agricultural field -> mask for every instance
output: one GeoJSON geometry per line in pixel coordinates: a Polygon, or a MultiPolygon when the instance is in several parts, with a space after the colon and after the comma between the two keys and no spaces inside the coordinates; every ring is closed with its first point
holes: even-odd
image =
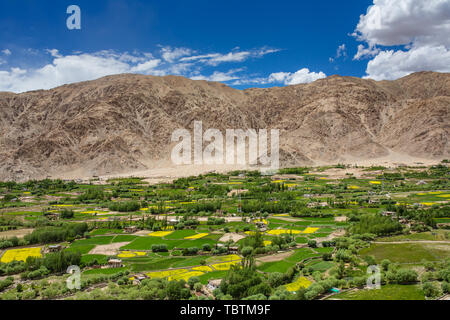
{"type": "Polygon", "coordinates": [[[0,299],[99,299],[111,297],[119,299],[263,299],[411,300],[436,299],[448,294],[450,278],[450,191],[448,166],[442,164],[433,167],[359,168],[340,165],[327,167],[282,169],[274,176],[263,176],[253,171],[239,171],[222,174],[213,173],[152,185],[141,178],[122,178],[84,183],[56,180],[31,181],[24,183],[0,182],[0,284],[0,299]],[[66,289],[67,268],[72,265],[81,267],[81,290],[66,289]],[[368,266],[377,266],[382,289],[368,290],[368,266]],[[51,291],[38,284],[45,279],[52,279],[51,291]],[[100,292],[93,287],[104,287],[100,292]],[[3,280],[13,275],[13,280],[3,280]]]}

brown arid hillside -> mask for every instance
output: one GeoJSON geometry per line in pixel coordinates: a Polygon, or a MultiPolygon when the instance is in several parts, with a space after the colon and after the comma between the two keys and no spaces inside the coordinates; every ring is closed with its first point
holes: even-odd
{"type": "Polygon", "coordinates": [[[68,85],[45,91],[36,91],[19,94],[0,93],[0,180],[12,179],[22,180],[69,174],[81,176],[133,173],[170,164],[171,134],[175,129],[186,128],[192,131],[194,120],[203,121],[203,128],[232,129],[280,129],[280,150],[282,166],[305,165],[345,162],[355,163],[372,159],[388,159],[392,156],[397,161],[404,159],[438,160],[450,157],[449,142],[450,74],[422,72],[394,81],[376,81],[350,77],[333,76],[311,83],[278,88],[237,90],[220,83],[192,80],[174,76],[161,77],[126,74],[102,78],[97,80],[68,85]]]}

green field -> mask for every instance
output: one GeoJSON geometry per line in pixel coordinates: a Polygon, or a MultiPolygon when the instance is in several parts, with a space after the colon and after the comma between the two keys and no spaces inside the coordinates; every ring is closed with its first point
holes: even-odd
{"type": "Polygon", "coordinates": [[[386,285],[381,287],[381,289],[363,290],[355,290],[350,292],[346,292],[331,296],[328,300],[334,299],[345,300],[425,300],[425,297],[420,287],[416,285],[386,285]]]}
{"type": "Polygon", "coordinates": [[[376,243],[378,244],[373,244],[368,248],[363,249],[358,253],[362,256],[366,256],[370,255],[374,256],[377,262],[381,262],[384,259],[388,259],[393,262],[404,263],[415,263],[423,261],[421,260],[432,261],[437,261],[448,258],[450,257],[450,244],[422,244],[414,243],[392,244],[384,244],[376,243]]]}

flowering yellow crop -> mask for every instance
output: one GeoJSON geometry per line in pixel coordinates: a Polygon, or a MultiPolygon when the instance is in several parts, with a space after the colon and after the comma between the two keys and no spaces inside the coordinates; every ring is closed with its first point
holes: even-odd
{"type": "Polygon", "coordinates": [[[146,256],[147,254],[146,252],[138,251],[133,251],[135,252],[129,251],[121,251],[117,256],[121,258],[129,258],[139,256],[146,256]]]}
{"type": "Polygon", "coordinates": [[[32,257],[38,257],[38,258],[42,257],[41,252],[41,247],[37,247],[35,248],[11,249],[6,251],[1,258],[0,262],[4,263],[8,263],[12,261],[26,261],[27,258],[31,256],[32,257]]]}
{"type": "Polygon", "coordinates": [[[289,214],[274,214],[276,215],[272,215],[275,217],[289,217],[289,214]]]}
{"type": "Polygon", "coordinates": [[[93,214],[102,213],[99,211],[91,210],[93,211],[87,211],[79,212],[82,214],[93,214]]]}
{"type": "Polygon", "coordinates": [[[286,285],[285,287],[287,291],[293,292],[297,291],[301,288],[308,288],[312,283],[311,281],[304,277],[299,277],[297,280],[292,283],[286,285]]]}
{"type": "Polygon", "coordinates": [[[429,192],[429,194],[436,195],[443,193],[442,191],[437,191],[433,192],[429,192]]]}
{"type": "Polygon", "coordinates": [[[146,273],[147,276],[152,279],[157,278],[162,278],[174,276],[180,274],[189,272],[189,270],[187,269],[174,269],[176,270],[172,270],[158,271],[146,273]]]}
{"type": "Polygon", "coordinates": [[[370,181],[370,184],[378,185],[383,184],[379,181],[370,181]]]}
{"type": "Polygon", "coordinates": [[[117,255],[117,256],[121,258],[129,258],[137,256],[133,253],[125,252],[123,252],[117,255]]]}
{"type": "Polygon", "coordinates": [[[272,235],[289,234],[300,234],[301,232],[300,230],[288,229],[277,229],[273,230],[270,230],[266,232],[267,234],[272,235]]]}
{"type": "Polygon", "coordinates": [[[187,281],[192,277],[203,275],[204,273],[200,271],[190,271],[192,272],[188,272],[175,275],[168,277],[169,282],[170,281],[175,280],[183,280],[187,281]]]}
{"type": "Polygon", "coordinates": [[[204,273],[208,272],[212,272],[213,270],[211,267],[207,266],[199,266],[197,267],[193,267],[192,270],[197,271],[206,272],[204,273]]]}
{"type": "Polygon", "coordinates": [[[420,204],[427,206],[432,206],[435,204],[432,202],[423,202],[420,204]]]}
{"type": "Polygon", "coordinates": [[[350,189],[357,189],[361,188],[358,186],[352,185],[347,187],[350,189]]]}
{"type": "Polygon", "coordinates": [[[233,262],[228,262],[216,264],[213,264],[212,267],[216,270],[220,271],[224,271],[228,270],[234,265],[240,264],[240,261],[231,261],[233,262]]]}
{"type": "Polygon", "coordinates": [[[60,207],[73,207],[73,205],[65,204],[59,204],[57,205],[53,205],[51,206],[60,207]]]}
{"type": "Polygon", "coordinates": [[[163,237],[168,235],[172,233],[174,231],[158,231],[150,233],[149,232],[148,236],[159,237],[163,237]]]}
{"type": "Polygon", "coordinates": [[[163,227],[162,230],[165,231],[170,230],[174,230],[174,226],[165,226],[167,227],[163,227]]]}
{"type": "Polygon", "coordinates": [[[305,234],[309,234],[314,233],[318,230],[320,229],[318,228],[307,227],[303,232],[305,234]]]}
{"type": "Polygon", "coordinates": [[[239,256],[235,254],[232,254],[228,255],[215,257],[216,259],[216,261],[224,262],[237,261],[241,260],[242,258],[239,256]]]}
{"type": "Polygon", "coordinates": [[[268,246],[272,244],[272,241],[263,241],[264,246],[268,246]]]}
{"type": "Polygon", "coordinates": [[[272,181],[272,183],[282,183],[285,181],[283,180],[276,180],[272,181]]]}
{"type": "Polygon", "coordinates": [[[208,233],[201,233],[197,234],[183,238],[186,239],[191,240],[195,239],[199,239],[204,237],[208,235],[208,233]]]}
{"type": "Polygon", "coordinates": [[[445,194],[441,195],[438,195],[438,197],[445,198],[450,198],[450,194],[445,194]]]}
{"type": "Polygon", "coordinates": [[[268,223],[269,222],[265,219],[256,219],[255,218],[254,223],[263,223],[267,225],[268,223]]]}

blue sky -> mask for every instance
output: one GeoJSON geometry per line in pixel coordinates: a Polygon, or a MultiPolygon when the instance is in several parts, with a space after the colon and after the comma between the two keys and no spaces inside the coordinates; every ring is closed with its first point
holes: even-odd
{"type": "Polygon", "coordinates": [[[263,1],[210,1],[76,0],[71,1],[29,0],[11,1],[1,0],[0,5],[0,89],[19,92],[42,87],[46,89],[60,84],[86,80],[110,73],[132,72],[157,75],[178,74],[195,79],[218,80],[237,88],[277,86],[308,82],[334,74],[372,78],[377,80],[397,78],[411,72],[424,70],[447,71],[448,43],[449,0],[375,0],[375,7],[380,10],[367,11],[373,0],[319,1],[263,1]],[[427,56],[424,46],[439,56],[442,62],[437,66],[426,63],[414,70],[417,60],[395,73],[383,69],[383,61],[417,59],[412,53],[427,56]],[[67,7],[74,4],[81,8],[81,30],[70,30],[66,27],[67,7]],[[432,18],[440,13],[440,18],[414,22],[417,6],[409,11],[407,6],[415,2],[429,3],[428,7],[423,7],[423,14],[432,18]],[[428,42],[429,35],[414,30],[418,23],[421,28],[441,28],[442,37],[428,42]],[[397,8],[398,14],[387,18],[376,16],[384,12],[395,13],[397,8]],[[408,32],[395,26],[404,25],[405,21],[411,26],[408,32]],[[369,22],[374,19],[381,20],[381,27],[369,22]],[[353,34],[358,26],[359,38],[353,34]],[[358,49],[362,55],[355,59],[358,49]],[[369,69],[368,63],[377,59],[369,69]]]}

